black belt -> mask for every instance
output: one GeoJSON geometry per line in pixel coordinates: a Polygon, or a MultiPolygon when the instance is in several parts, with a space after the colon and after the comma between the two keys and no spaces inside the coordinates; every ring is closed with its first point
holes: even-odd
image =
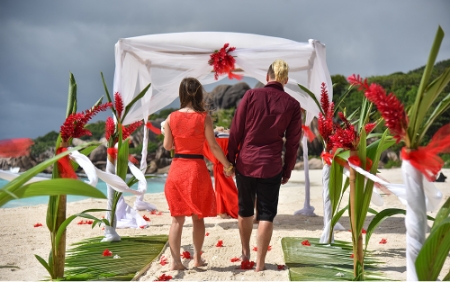
{"type": "Polygon", "coordinates": [[[177,158],[194,159],[203,159],[204,157],[203,155],[191,154],[174,154],[173,158],[177,158]]]}

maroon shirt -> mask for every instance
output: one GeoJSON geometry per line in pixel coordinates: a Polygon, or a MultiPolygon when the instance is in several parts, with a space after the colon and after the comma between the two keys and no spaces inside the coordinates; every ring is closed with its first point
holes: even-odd
{"type": "Polygon", "coordinates": [[[257,178],[271,178],[283,171],[283,177],[290,178],[291,172],[294,167],[296,160],[302,128],[301,115],[301,110],[299,102],[284,91],[281,83],[273,81],[267,83],[264,88],[252,89],[247,91],[238,105],[236,112],[231,125],[227,157],[230,162],[236,165],[236,168],[242,175],[257,178]],[[282,160],[283,137],[286,137],[285,148],[285,163],[283,167],[282,160]]]}

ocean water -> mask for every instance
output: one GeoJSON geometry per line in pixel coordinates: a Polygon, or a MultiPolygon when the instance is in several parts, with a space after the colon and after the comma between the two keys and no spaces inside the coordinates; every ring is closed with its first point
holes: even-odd
{"type": "MultiPolygon", "coordinates": [[[[9,208],[25,206],[30,206],[48,203],[48,196],[39,196],[37,197],[25,198],[16,200],[12,200],[7,203],[1,208],[9,208]]],[[[147,179],[147,193],[159,193],[164,191],[164,186],[166,178],[165,176],[155,176],[155,178],[147,179]]],[[[106,185],[103,181],[99,180],[96,188],[103,192],[106,196],[107,192],[107,188],[106,185]]],[[[87,199],[87,197],[69,195],[67,199],[69,203],[70,202],[81,201],[79,200],[87,199]]],[[[9,182],[0,178],[0,189],[9,182]]],[[[131,196],[132,194],[128,193],[124,193],[124,196],[131,196]]],[[[133,189],[137,189],[137,184],[132,186],[133,189]]],[[[80,178],[80,180],[86,180],[86,178],[80,178]]],[[[37,176],[42,176],[41,174],[37,176]]]]}

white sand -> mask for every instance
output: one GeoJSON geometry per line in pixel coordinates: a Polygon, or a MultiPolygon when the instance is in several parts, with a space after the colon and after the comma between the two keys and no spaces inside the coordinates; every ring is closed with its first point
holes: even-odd
{"type": "MultiPolygon", "coordinates": [[[[179,271],[169,271],[169,265],[161,266],[157,259],[152,263],[149,269],[140,279],[152,281],[163,274],[172,276],[174,280],[288,280],[288,270],[278,270],[277,265],[285,265],[280,240],[285,237],[320,237],[323,226],[323,211],[321,177],[321,170],[310,170],[311,186],[311,204],[315,209],[316,217],[294,216],[294,212],[302,208],[304,204],[304,171],[294,171],[290,182],[281,188],[278,214],[274,222],[274,231],[271,243],[272,250],[268,252],[266,262],[267,271],[257,272],[239,269],[240,262],[230,262],[231,258],[239,256],[241,252],[237,223],[236,219],[206,218],[206,231],[210,234],[205,238],[203,258],[208,262],[206,271],[195,270],[179,271]],[[218,240],[223,240],[223,247],[219,248],[215,246],[218,240]]],[[[46,204],[38,206],[0,209],[1,226],[0,233],[1,246],[0,253],[0,280],[39,280],[48,277],[46,271],[35,258],[34,254],[47,258],[50,247],[49,231],[45,226],[46,204]],[[33,227],[35,223],[43,223],[43,227],[33,227]],[[17,266],[17,269],[4,266],[17,266]]],[[[404,216],[397,216],[388,219],[379,226],[370,240],[369,249],[375,252],[376,258],[385,263],[379,265],[388,279],[406,280],[405,240],[404,216]],[[378,244],[382,238],[387,239],[387,244],[378,244]]],[[[162,216],[152,215],[148,212],[139,212],[150,217],[152,225],[146,229],[121,229],[117,232],[123,236],[168,234],[171,220],[163,193],[145,195],[146,201],[154,204],[163,212],[162,216]]],[[[67,237],[68,244],[75,243],[83,239],[103,235],[103,231],[97,227],[93,229],[87,225],[76,225],[80,219],[76,219],[68,228],[67,237]]],[[[91,199],[68,204],[68,215],[92,208],[106,208],[106,201],[91,199]]],[[[182,248],[193,253],[191,218],[187,218],[182,239],[182,248]]],[[[393,183],[403,183],[400,169],[381,170],[381,176],[393,183]]],[[[383,195],[384,203],[382,207],[372,206],[377,210],[394,207],[405,208],[394,195],[383,195]]],[[[450,196],[449,178],[445,183],[435,183],[443,193],[444,199],[441,204],[450,196]]],[[[351,241],[351,233],[347,231],[336,232],[335,239],[351,241]]],[[[446,274],[450,268],[450,258],[446,259],[442,273],[446,274]]],[[[256,246],[256,224],[250,241],[252,246],[256,246]]],[[[346,214],[340,222],[349,230],[349,220],[346,214]]],[[[166,247],[163,252],[163,256],[170,257],[170,250],[166,247]]],[[[444,174],[450,177],[450,169],[443,169],[444,174]]],[[[190,260],[184,260],[186,266],[191,267],[190,260]]],[[[132,204],[135,197],[130,197],[126,200],[132,204]]],[[[348,197],[344,195],[343,206],[347,201],[348,197]]],[[[257,257],[255,251],[252,260],[257,257]]],[[[430,213],[433,217],[436,213],[430,213]]],[[[368,219],[373,218],[369,214],[368,219]]]]}

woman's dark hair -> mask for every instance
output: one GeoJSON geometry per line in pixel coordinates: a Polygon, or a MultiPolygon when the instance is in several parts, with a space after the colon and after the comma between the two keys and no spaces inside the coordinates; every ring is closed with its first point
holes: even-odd
{"type": "Polygon", "coordinates": [[[184,108],[190,103],[192,104],[192,108],[197,112],[206,112],[205,107],[203,99],[203,88],[201,83],[195,78],[187,77],[182,80],[180,84],[179,90],[180,108],[184,108]]]}

